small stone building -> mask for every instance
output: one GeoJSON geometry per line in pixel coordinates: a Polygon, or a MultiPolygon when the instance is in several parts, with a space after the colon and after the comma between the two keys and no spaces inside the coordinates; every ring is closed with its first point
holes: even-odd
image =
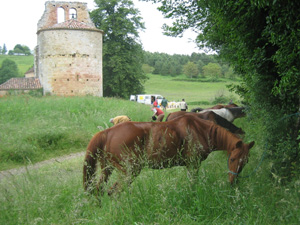
{"type": "Polygon", "coordinates": [[[35,77],[34,71],[34,67],[33,66],[26,72],[25,73],[25,78],[35,77]]]}
{"type": "Polygon", "coordinates": [[[45,11],[38,23],[37,30],[37,45],[35,49],[35,59],[34,66],[35,76],[39,78],[45,94],[64,96],[78,96],[82,95],[103,96],[102,53],[102,49],[103,31],[97,29],[91,20],[87,8],[87,3],[79,2],[46,1],[45,6],[45,11]]]}

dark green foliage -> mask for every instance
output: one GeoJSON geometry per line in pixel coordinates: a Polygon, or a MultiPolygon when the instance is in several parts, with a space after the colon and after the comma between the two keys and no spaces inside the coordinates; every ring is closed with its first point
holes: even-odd
{"type": "Polygon", "coordinates": [[[249,105],[254,124],[264,127],[257,132],[257,137],[263,137],[268,144],[269,154],[275,162],[273,167],[277,174],[284,177],[290,177],[292,170],[284,168],[293,166],[294,170],[300,170],[299,144],[297,139],[300,125],[296,117],[290,119],[283,123],[277,122],[283,117],[297,112],[299,108],[300,64],[300,32],[299,28],[300,22],[300,1],[276,1],[260,0],[250,1],[244,0],[238,1],[234,0],[188,1],[175,2],[157,0],[162,3],[160,9],[167,18],[172,18],[176,20],[171,26],[164,25],[165,31],[168,35],[177,36],[187,29],[192,28],[199,31],[197,39],[199,46],[210,48],[218,52],[221,57],[232,65],[238,73],[242,75],[242,84],[233,88],[242,96],[245,104],[249,105]]]}
{"type": "Polygon", "coordinates": [[[14,50],[9,54],[24,55],[31,55],[31,51],[28,46],[24,45],[17,44],[14,48],[14,50]]]}
{"type": "Polygon", "coordinates": [[[144,52],[144,63],[154,68],[153,74],[167,75],[176,76],[181,75],[184,71],[184,66],[188,64],[189,63],[193,63],[197,65],[197,68],[203,77],[203,67],[208,64],[210,63],[214,63],[218,64],[225,65],[216,55],[209,55],[202,53],[192,53],[191,56],[187,55],[181,55],[177,54],[171,55],[164,53],[158,53],[144,52]]]}
{"type": "Polygon", "coordinates": [[[13,61],[9,59],[5,59],[2,63],[0,70],[0,84],[4,83],[5,82],[11,78],[19,76],[18,75],[18,69],[17,64],[13,61]]]}
{"type": "Polygon", "coordinates": [[[146,79],[142,69],[143,59],[143,51],[139,39],[138,30],[144,29],[144,25],[141,21],[138,10],[134,8],[132,1],[128,0],[97,0],[96,3],[98,8],[91,12],[91,17],[97,28],[98,28],[104,31],[103,47],[103,92],[104,96],[115,96],[124,98],[128,98],[132,94],[144,93],[143,84],[146,79]]]}
{"type": "Polygon", "coordinates": [[[188,77],[193,78],[197,78],[199,73],[199,72],[198,68],[196,64],[192,62],[188,62],[188,63],[184,65],[183,70],[184,74],[188,77]]]}
{"type": "Polygon", "coordinates": [[[5,55],[7,51],[7,48],[5,44],[3,44],[3,47],[1,49],[0,55],[1,54],[5,55]]]}

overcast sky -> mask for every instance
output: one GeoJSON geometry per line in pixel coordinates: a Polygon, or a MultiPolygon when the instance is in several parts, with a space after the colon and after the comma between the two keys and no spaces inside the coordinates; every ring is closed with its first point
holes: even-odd
{"type": "MultiPolygon", "coordinates": [[[[1,1],[0,14],[0,46],[2,47],[5,42],[7,50],[12,50],[16,44],[27,45],[32,51],[37,43],[37,24],[43,13],[45,8],[45,4],[46,0],[7,0],[1,1]]],[[[204,52],[199,50],[194,42],[196,34],[192,32],[186,32],[182,38],[178,38],[168,37],[162,34],[162,25],[166,20],[151,2],[140,2],[137,0],[133,0],[135,7],[139,9],[146,27],[145,32],[141,32],[140,36],[144,50],[152,52],[159,52],[171,54],[185,54],[189,55],[194,52],[204,52]]],[[[87,2],[89,10],[95,9],[95,5],[93,0],[76,0],[79,2],[87,2]]],[[[70,2],[75,0],[69,0],[70,2]]]]}

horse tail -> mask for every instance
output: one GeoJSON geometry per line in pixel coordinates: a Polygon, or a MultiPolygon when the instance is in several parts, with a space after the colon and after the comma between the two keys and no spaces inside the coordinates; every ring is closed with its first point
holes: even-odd
{"type": "Polygon", "coordinates": [[[103,151],[105,146],[106,140],[106,133],[107,132],[104,131],[97,133],[91,140],[88,145],[84,161],[83,172],[83,185],[85,190],[88,191],[92,191],[92,187],[93,179],[95,175],[97,167],[97,160],[103,157],[103,151]]]}
{"type": "Polygon", "coordinates": [[[168,119],[172,113],[169,113],[165,120],[166,121],[168,121],[168,119]]]}

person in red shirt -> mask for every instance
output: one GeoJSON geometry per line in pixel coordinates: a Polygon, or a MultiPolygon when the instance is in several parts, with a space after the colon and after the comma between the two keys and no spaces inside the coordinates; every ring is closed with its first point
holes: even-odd
{"type": "Polygon", "coordinates": [[[157,120],[158,122],[162,122],[163,118],[164,118],[164,114],[163,110],[159,109],[161,108],[153,107],[152,110],[154,113],[152,116],[152,119],[155,120],[156,120],[156,116],[157,116],[157,120]]]}

